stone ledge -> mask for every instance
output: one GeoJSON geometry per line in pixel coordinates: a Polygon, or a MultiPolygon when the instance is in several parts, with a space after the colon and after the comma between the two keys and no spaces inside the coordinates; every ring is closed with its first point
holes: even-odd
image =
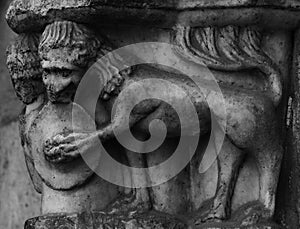
{"type": "Polygon", "coordinates": [[[135,0],[130,1],[128,0],[73,0],[65,1],[57,0],[53,1],[47,0],[43,1],[35,0],[14,0],[10,6],[7,13],[7,20],[11,28],[15,31],[19,33],[26,31],[41,30],[45,25],[57,19],[70,20],[83,23],[95,23],[103,25],[116,23],[133,24],[146,24],[166,28],[172,27],[174,24],[181,23],[194,26],[201,26],[207,24],[230,24],[234,23],[238,24],[261,23],[271,26],[294,27],[300,23],[300,2],[295,0],[276,1],[266,0],[219,0],[215,1],[207,0],[190,0],[186,1],[178,0],[168,0],[164,1],[156,0],[145,0],[141,1],[135,0]]]}

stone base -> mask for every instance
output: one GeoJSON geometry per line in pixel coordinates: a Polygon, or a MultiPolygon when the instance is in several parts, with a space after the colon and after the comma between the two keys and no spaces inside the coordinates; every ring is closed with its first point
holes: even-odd
{"type": "Polygon", "coordinates": [[[212,224],[202,225],[195,228],[198,229],[281,229],[283,228],[279,226],[274,224],[255,225],[247,226],[242,226],[232,225],[224,223],[221,223],[217,224],[212,224]]]}
{"type": "Polygon", "coordinates": [[[99,212],[95,213],[91,213],[59,214],[42,216],[30,219],[26,221],[25,225],[25,229],[57,229],[55,228],[64,229],[109,229],[113,228],[124,229],[136,229],[134,228],[143,229],[185,229],[190,228],[186,224],[179,220],[171,216],[161,213],[154,212],[150,212],[143,214],[137,215],[131,218],[122,216],[114,215],[108,215],[104,213],[99,212]]]}
{"type": "MultiPolygon", "coordinates": [[[[282,227],[273,222],[269,216],[268,212],[261,203],[257,201],[254,201],[249,203],[242,206],[234,212],[232,214],[230,219],[222,221],[217,218],[215,219],[211,219],[206,222],[196,225],[195,229],[282,229],[282,227]]],[[[210,202],[208,202],[193,216],[194,222],[207,215],[203,213],[211,212],[214,210],[210,208],[210,202]]]]}
{"type": "Polygon", "coordinates": [[[211,223],[203,224],[195,227],[184,222],[185,221],[163,213],[151,211],[146,213],[136,215],[132,217],[117,215],[109,215],[102,212],[85,213],[63,214],[57,214],[41,216],[27,220],[25,224],[25,229],[113,229],[182,229],[281,229],[281,227],[273,223],[267,223],[249,226],[240,226],[236,224],[227,222],[211,223]]]}

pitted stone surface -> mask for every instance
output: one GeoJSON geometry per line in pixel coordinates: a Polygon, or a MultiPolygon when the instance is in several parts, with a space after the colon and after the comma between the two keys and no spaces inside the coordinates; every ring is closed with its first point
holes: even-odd
{"type": "Polygon", "coordinates": [[[10,6],[7,13],[7,20],[11,28],[19,33],[30,30],[42,30],[45,25],[50,23],[58,18],[61,20],[70,20],[83,23],[108,24],[114,23],[135,24],[150,24],[156,27],[172,27],[174,24],[179,23],[190,25],[203,25],[237,23],[239,24],[256,23],[261,23],[269,26],[273,25],[277,27],[280,25],[295,27],[300,20],[300,16],[297,12],[300,6],[299,1],[293,0],[277,1],[265,0],[232,0],[219,0],[215,1],[205,0],[199,0],[195,1],[191,0],[186,1],[180,0],[169,0],[165,1],[155,0],[132,1],[124,0],[112,0],[108,1],[102,0],[77,0],[63,1],[57,0],[53,1],[49,0],[44,1],[28,0],[14,0],[10,6]],[[285,17],[280,16],[281,14],[285,17]]]}
{"type": "MultiPolygon", "coordinates": [[[[201,228],[277,228],[273,220],[279,172],[283,154],[282,123],[286,102],[286,82],[289,64],[281,59],[292,46],[291,30],[299,24],[300,16],[298,11],[299,3],[295,1],[284,1],[174,0],[161,1],[157,0],[140,1],[68,0],[58,1],[14,0],[8,11],[7,18],[9,24],[16,32],[31,36],[33,31],[42,35],[31,51],[35,52],[36,60],[42,59],[42,69],[39,75],[40,86],[36,86],[33,75],[14,85],[16,92],[23,92],[24,97],[35,98],[23,101],[26,105],[25,113],[29,114],[23,125],[24,129],[33,121],[28,135],[21,131],[27,158],[32,172],[38,172],[41,178],[42,210],[44,215],[27,221],[25,229],[58,228],[119,228],[124,229],[147,228],[188,228],[188,224],[201,228]],[[155,119],[162,120],[168,129],[167,139],[180,137],[179,132],[193,133],[194,120],[183,126],[178,120],[175,112],[183,113],[188,120],[194,109],[186,109],[186,98],[190,98],[195,106],[197,118],[201,121],[201,138],[203,145],[213,126],[211,113],[221,120],[219,109],[211,110],[207,103],[212,100],[218,108],[225,104],[227,113],[221,152],[215,160],[215,166],[212,173],[204,175],[200,168],[203,160],[201,148],[189,165],[171,180],[155,187],[136,186],[149,178],[154,185],[161,175],[150,171],[136,175],[126,174],[132,185],[131,194],[126,195],[128,190],[111,186],[97,177],[82,161],[81,157],[96,147],[99,140],[111,147],[116,160],[123,161],[123,156],[130,167],[144,168],[152,165],[157,166],[167,154],[172,153],[173,145],[167,140],[164,148],[160,148],[153,154],[145,155],[133,154],[122,144],[117,145],[114,133],[115,128],[138,130],[137,139],[148,136],[150,123],[155,119]],[[112,55],[105,64],[98,63],[99,77],[106,94],[97,101],[100,108],[96,113],[97,129],[85,128],[81,123],[90,123],[84,117],[76,123],[80,126],[72,131],[70,105],[85,72],[104,55],[125,43],[129,44],[141,42],[149,34],[148,40],[154,42],[165,42],[177,45],[170,52],[153,47],[141,54],[151,55],[152,51],[159,64],[159,57],[170,58],[175,57],[181,61],[175,63],[186,68],[192,63],[201,67],[203,63],[215,76],[225,101],[216,97],[214,91],[203,92],[186,76],[167,68],[139,65],[127,74],[122,74],[116,64],[116,60],[123,62],[122,58],[112,55]],[[145,100],[132,110],[126,107],[126,96],[120,96],[122,91],[128,90],[130,102],[141,96],[137,86],[145,79],[161,79],[178,85],[174,91],[169,85],[152,89],[153,83],[142,85],[148,93],[153,92],[155,98],[166,92],[174,100],[175,110],[160,100],[145,100]],[[125,119],[127,114],[131,114],[129,128],[125,119]],[[45,89],[42,94],[32,93],[41,88],[45,89]],[[113,106],[117,107],[116,113],[111,117],[113,106]],[[117,24],[121,30],[116,29],[112,24],[117,24]],[[186,91],[185,95],[179,94],[180,90],[186,91]],[[141,31],[136,26],[142,27],[145,34],[141,31]],[[108,30],[114,30],[114,36],[108,30]],[[281,52],[278,47],[285,47],[281,52]]],[[[15,80],[21,80],[24,72],[19,66],[17,57],[7,66],[12,70],[17,67],[15,80]]],[[[14,51],[26,64],[22,49],[18,48],[14,51]]],[[[203,79],[202,71],[197,71],[196,77],[203,79]]],[[[82,107],[82,112],[89,107],[82,107]]],[[[168,168],[162,172],[168,173],[168,168]]]]}
{"type": "Polygon", "coordinates": [[[108,229],[112,228],[125,229],[137,229],[135,228],[144,229],[188,229],[188,225],[173,217],[167,216],[167,215],[154,212],[148,212],[150,213],[134,216],[136,217],[125,217],[113,215],[106,215],[103,213],[91,213],[69,214],[63,214],[48,216],[43,216],[35,218],[28,220],[25,224],[25,229],[51,229],[55,228],[74,229],[101,229],[103,228],[108,229]]]}

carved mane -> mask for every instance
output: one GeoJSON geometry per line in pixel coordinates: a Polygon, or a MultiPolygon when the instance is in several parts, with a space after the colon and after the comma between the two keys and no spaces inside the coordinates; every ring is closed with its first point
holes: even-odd
{"type": "Polygon", "coordinates": [[[282,89],[281,74],[279,69],[261,48],[261,44],[262,36],[261,32],[252,27],[243,27],[234,26],[218,27],[194,28],[178,26],[175,30],[175,34],[173,38],[175,43],[179,47],[178,51],[183,55],[187,57],[194,62],[204,64],[209,68],[224,71],[237,71],[249,69],[257,69],[266,75],[269,86],[267,92],[275,105],[279,104],[282,94],[282,89]]]}

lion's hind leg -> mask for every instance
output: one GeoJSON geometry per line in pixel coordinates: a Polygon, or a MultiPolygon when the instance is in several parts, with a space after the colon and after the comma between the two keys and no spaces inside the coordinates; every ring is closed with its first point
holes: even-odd
{"type": "Polygon", "coordinates": [[[208,209],[201,214],[200,219],[196,220],[196,224],[210,222],[216,222],[225,220],[229,218],[231,214],[231,201],[239,171],[242,162],[244,157],[244,153],[230,142],[228,138],[225,137],[224,143],[223,143],[221,151],[217,158],[218,162],[218,180],[216,193],[208,209]]]}

